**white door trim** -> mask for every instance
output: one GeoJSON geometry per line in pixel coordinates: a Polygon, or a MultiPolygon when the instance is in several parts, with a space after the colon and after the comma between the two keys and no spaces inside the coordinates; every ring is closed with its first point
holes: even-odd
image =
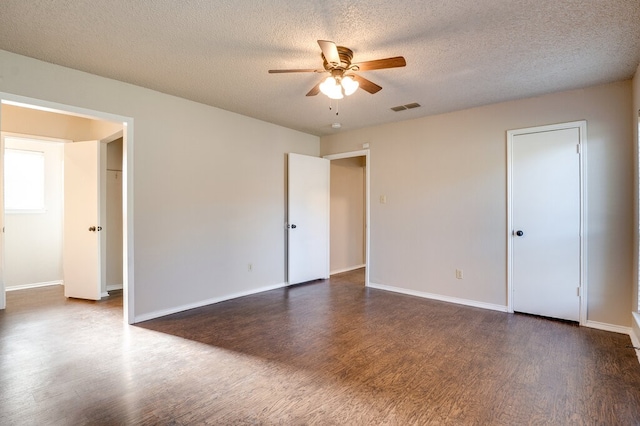
{"type": "Polygon", "coordinates": [[[507,249],[507,302],[508,312],[513,313],[513,232],[513,211],[512,196],[513,174],[513,138],[518,135],[576,128],[579,129],[579,140],[580,150],[579,154],[580,182],[580,314],[579,325],[586,325],[587,319],[587,298],[588,294],[587,285],[588,284],[586,263],[587,255],[587,243],[586,239],[587,231],[586,211],[587,199],[586,159],[587,153],[587,137],[586,128],[588,123],[584,120],[571,122],[526,128],[507,131],[507,249]]]}
{"type": "MultiPolygon", "coordinates": [[[[133,324],[135,320],[134,287],[134,235],[133,220],[134,216],[133,195],[133,158],[134,146],[133,118],[44,100],[26,97],[9,93],[0,92],[0,119],[1,117],[1,105],[6,104],[88,118],[123,123],[123,209],[125,213],[123,217],[123,311],[125,323],[133,324]]],[[[0,275],[0,308],[5,309],[6,303],[4,279],[0,275]]],[[[0,273],[4,268],[4,242],[3,234],[0,238],[0,273]]],[[[0,202],[4,205],[4,201],[0,198],[0,202]]],[[[2,226],[4,226],[4,220],[2,220],[2,226]]],[[[0,220],[2,216],[0,211],[0,220]]]]}
{"type": "Polygon", "coordinates": [[[369,148],[364,150],[360,150],[335,154],[325,155],[323,158],[330,160],[334,160],[365,156],[365,241],[365,286],[369,287],[370,279],[370,218],[370,152],[369,148]]]}

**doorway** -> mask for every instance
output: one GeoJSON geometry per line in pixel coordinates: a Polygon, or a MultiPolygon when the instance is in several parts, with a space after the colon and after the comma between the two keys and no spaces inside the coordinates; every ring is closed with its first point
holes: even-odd
{"type": "Polygon", "coordinates": [[[331,161],[331,223],[330,227],[331,241],[331,259],[330,264],[331,274],[335,274],[365,268],[365,286],[369,285],[369,171],[370,167],[369,158],[369,150],[358,151],[328,155],[323,157],[331,161]]]}
{"type": "MultiPolygon", "coordinates": [[[[132,324],[135,320],[133,305],[133,260],[131,248],[133,247],[132,220],[133,216],[132,205],[132,181],[127,177],[132,176],[133,166],[130,160],[133,150],[133,119],[126,117],[61,104],[4,93],[0,93],[0,125],[3,117],[3,109],[10,107],[17,107],[40,111],[52,112],[67,116],[76,117],[93,120],[97,122],[115,124],[121,129],[122,145],[122,172],[121,170],[123,211],[122,220],[123,233],[122,238],[122,255],[123,275],[122,279],[123,297],[123,310],[125,322],[132,324]]],[[[6,305],[4,271],[5,254],[4,233],[0,239],[0,309],[4,309],[6,305]]],[[[4,226],[5,221],[4,214],[4,209],[0,209],[0,220],[4,226]]],[[[3,162],[4,149],[0,149],[0,163],[3,162]]],[[[1,176],[0,178],[0,196],[2,187],[1,176]]]]}
{"type": "Polygon", "coordinates": [[[508,302],[509,312],[519,312],[585,323],[586,318],[586,300],[584,254],[586,249],[584,237],[584,165],[586,152],[586,121],[567,123],[509,131],[507,140],[508,166],[508,302]]]}

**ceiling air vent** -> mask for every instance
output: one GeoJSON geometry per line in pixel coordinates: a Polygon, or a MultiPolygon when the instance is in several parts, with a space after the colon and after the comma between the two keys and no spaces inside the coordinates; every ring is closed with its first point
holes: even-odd
{"type": "Polygon", "coordinates": [[[417,108],[421,106],[419,103],[414,103],[416,102],[393,107],[390,109],[396,112],[403,111],[409,109],[417,108]]]}

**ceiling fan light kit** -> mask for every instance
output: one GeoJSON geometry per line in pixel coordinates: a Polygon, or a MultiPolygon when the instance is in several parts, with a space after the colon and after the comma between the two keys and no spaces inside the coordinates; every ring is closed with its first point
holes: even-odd
{"type": "Polygon", "coordinates": [[[320,91],[331,99],[341,99],[345,96],[351,96],[358,88],[360,84],[350,76],[337,77],[329,76],[319,86],[320,91]]]}
{"type": "Polygon", "coordinates": [[[372,94],[378,93],[382,87],[357,74],[358,71],[368,71],[407,66],[404,57],[400,56],[351,64],[353,53],[351,49],[341,46],[337,46],[333,41],[317,40],[322,51],[323,69],[301,69],[269,70],[269,73],[313,72],[320,73],[327,72],[331,75],[312,88],[305,96],[314,96],[321,92],[331,99],[341,99],[354,93],[360,88],[372,94]]]}
{"type": "Polygon", "coordinates": [[[341,99],[344,97],[342,92],[342,88],[340,84],[334,77],[329,77],[321,83],[319,87],[321,92],[327,96],[331,99],[341,99]]]}
{"type": "Polygon", "coordinates": [[[359,83],[352,78],[352,77],[347,75],[342,78],[341,84],[344,90],[346,96],[348,96],[356,92],[356,91],[359,87],[359,83]]]}

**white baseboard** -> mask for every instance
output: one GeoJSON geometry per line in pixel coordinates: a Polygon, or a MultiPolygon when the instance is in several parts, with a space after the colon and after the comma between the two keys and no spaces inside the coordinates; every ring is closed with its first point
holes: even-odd
{"type": "Polygon", "coordinates": [[[369,287],[377,289],[399,293],[434,300],[474,307],[492,310],[502,312],[508,312],[507,306],[493,304],[471,300],[423,292],[407,289],[384,285],[373,283],[369,283],[369,287]]]}
{"type": "Polygon", "coordinates": [[[330,275],[332,275],[347,272],[359,269],[366,267],[366,264],[361,264],[363,265],[358,265],[346,268],[335,270],[330,272],[330,275]]]}
{"type": "Polygon", "coordinates": [[[153,312],[136,316],[134,320],[134,323],[142,322],[176,313],[209,305],[237,298],[251,295],[281,288],[286,287],[288,283],[281,283],[275,285],[263,287],[260,288],[209,299],[190,304],[153,312]]]}
{"type": "Polygon", "coordinates": [[[605,323],[595,321],[587,320],[583,325],[586,327],[623,334],[631,335],[631,327],[626,327],[605,323]]]}
{"type": "Polygon", "coordinates": [[[63,281],[61,280],[59,281],[54,281],[35,283],[19,285],[11,286],[7,286],[5,290],[6,291],[12,291],[26,289],[42,287],[56,285],[63,285],[63,281]]]}

